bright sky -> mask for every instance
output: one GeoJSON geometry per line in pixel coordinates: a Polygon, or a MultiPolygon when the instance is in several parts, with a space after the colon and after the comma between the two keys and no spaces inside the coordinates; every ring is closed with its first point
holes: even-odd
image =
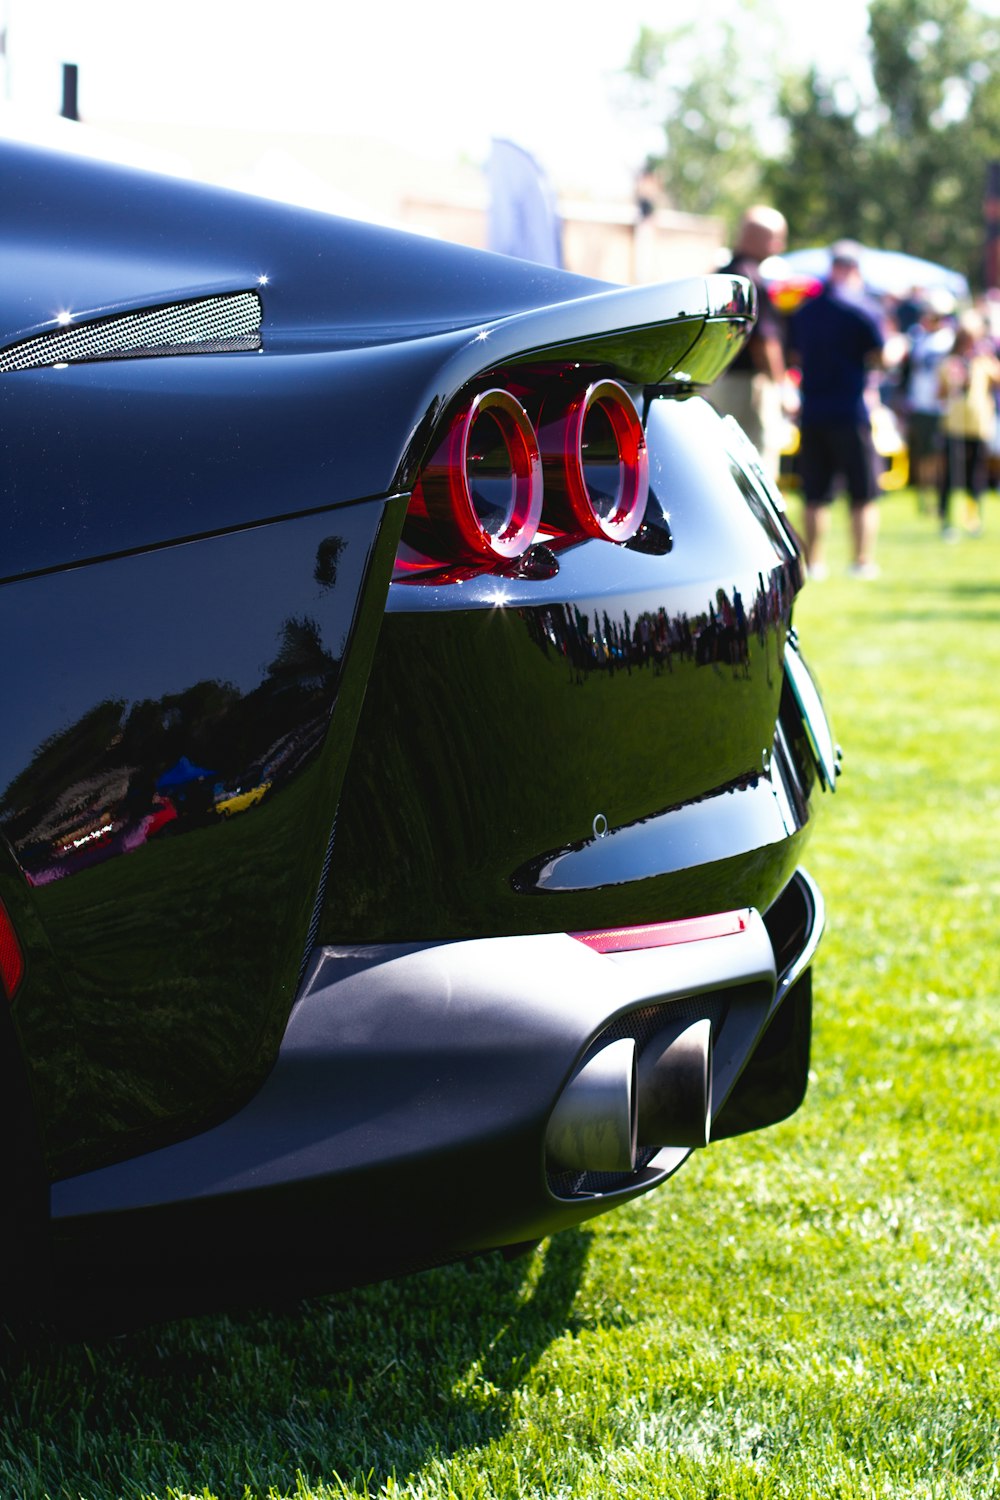
{"type": "MultiPolygon", "coordinates": [[[[591,161],[595,181],[620,173],[627,182],[659,137],[639,120],[614,109],[617,81],[642,22],[667,30],[691,17],[689,0],[499,0],[354,0],[348,5],[319,0],[0,0],[8,37],[6,97],[23,106],[58,112],[63,61],[80,66],[80,114],[102,122],[152,120],[354,133],[400,140],[428,154],[482,160],[490,134],[508,135],[524,145],[558,176],[570,162],[591,161]]],[[[850,67],[864,45],[866,0],[839,0],[837,26],[816,27],[815,12],[799,0],[774,0],[786,18],[787,60],[816,56],[829,71],[850,67]]],[[[723,4],[736,11],[737,0],[699,0],[700,15],[723,4]]],[[[747,23],[747,47],[754,45],[753,26],[747,23]]]]}

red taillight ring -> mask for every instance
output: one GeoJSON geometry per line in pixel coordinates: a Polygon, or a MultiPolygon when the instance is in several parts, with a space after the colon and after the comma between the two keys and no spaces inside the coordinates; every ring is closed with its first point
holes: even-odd
{"type": "Polygon", "coordinates": [[[586,535],[622,542],[629,540],[640,529],[645,511],[649,484],[648,456],[643,428],[634,406],[625,389],[613,380],[600,380],[576,394],[554,419],[543,409],[539,432],[547,490],[547,504],[557,525],[574,527],[586,535]],[[618,478],[614,499],[607,514],[602,514],[595,504],[586,479],[584,436],[587,417],[598,408],[608,421],[618,452],[618,478]]]}
{"type": "Polygon", "coordinates": [[[12,924],[4,906],[0,902],[0,989],[9,999],[13,999],[24,973],[24,962],[21,950],[12,924]]]}
{"type": "Polygon", "coordinates": [[[420,487],[429,520],[457,531],[461,551],[467,556],[497,560],[513,559],[523,554],[535,539],[542,511],[542,471],[537,439],[525,410],[509,392],[496,388],[477,393],[455,416],[446,439],[421,475],[420,487]],[[492,481],[501,493],[507,486],[507,495],[497,523],[490,526],[473,494],[482,477],[476,470],[477,456],[473,435],[478,422],[490,421],[497,431],[492,436],[505,451],[510,472],[492,481]]]}

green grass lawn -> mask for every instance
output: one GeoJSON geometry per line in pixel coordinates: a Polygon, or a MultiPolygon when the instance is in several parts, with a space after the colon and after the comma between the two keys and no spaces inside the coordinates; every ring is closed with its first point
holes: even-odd
{"type": "Polygon", "coordinates": [[[837,509],[832,576],[801,597],[796,620],[845,751],[845,775],[819,826],[807,860],[828,898],[828,929],[817,967],[813,1084],[800,1114],[772,1131],[700,1152],[666,1188],[582,1230],[556,1237],[528,1260],[452,1268],[283,1311],[172,1324],[92,1345],[5,1341],[0,1348],[0,1497],[120,1497],[505,1497],[509,1496],[760,1497],[942,1497],[1000,1496],[1000,1129],[996,1087],[1000,1018],[996,918],[1000,886],[1000,502],[982,539],[946,547],[906,492],[886,501],[878,583],[844,577],[846,514],[837,509]]]}

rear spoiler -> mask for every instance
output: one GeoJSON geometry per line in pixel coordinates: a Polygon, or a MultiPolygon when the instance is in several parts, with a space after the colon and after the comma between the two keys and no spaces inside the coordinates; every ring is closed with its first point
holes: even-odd
{"type": "Polygon", "coordinates": [[[540,357],[581,357],[589,362],[613,365],[621,379],[646,386],[707,386],[714,381],[744,344],[757,317],[756,291],[752,283],[741,277],[719,274],[687,280],[611,290],[507,318],[477,333],[477,340],[488,344],[492,364],[534,362],[540,357]]]}
{"type": "Polygon", "coordinates": [[[418,421],[395,476],[395,488],[409,489],[429,438],[446,409],[465,388],[502,375],[508,378],[552,365],[578,364],[651,392],[684,392],[711,385],[743,346],[754,325],[757,309],[755,286],[745,278],[720,274],[674,282],[612,289],[512,315],[460,331],[454,329],[429,341],[446,352],[420,405],[424,419],[418,421]]]}

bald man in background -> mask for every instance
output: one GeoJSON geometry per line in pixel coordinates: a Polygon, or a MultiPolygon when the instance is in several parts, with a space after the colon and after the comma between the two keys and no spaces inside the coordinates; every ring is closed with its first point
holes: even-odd
{"type": "Polygon", "coordinates": [[[781,322],[759,270],[762,261],[785,250],[787,242],[787,222],[780,212],[765,205],[754,205],[743,214],[732,259],[720,273],[740,275],[752,281],[757,289],[758,319],[748,341],[711,390],[711,400],[719,413],[733,415],[758,450],[768,479],[777,482],[783,433],[782,401],[785,367],[781,322]]]}

